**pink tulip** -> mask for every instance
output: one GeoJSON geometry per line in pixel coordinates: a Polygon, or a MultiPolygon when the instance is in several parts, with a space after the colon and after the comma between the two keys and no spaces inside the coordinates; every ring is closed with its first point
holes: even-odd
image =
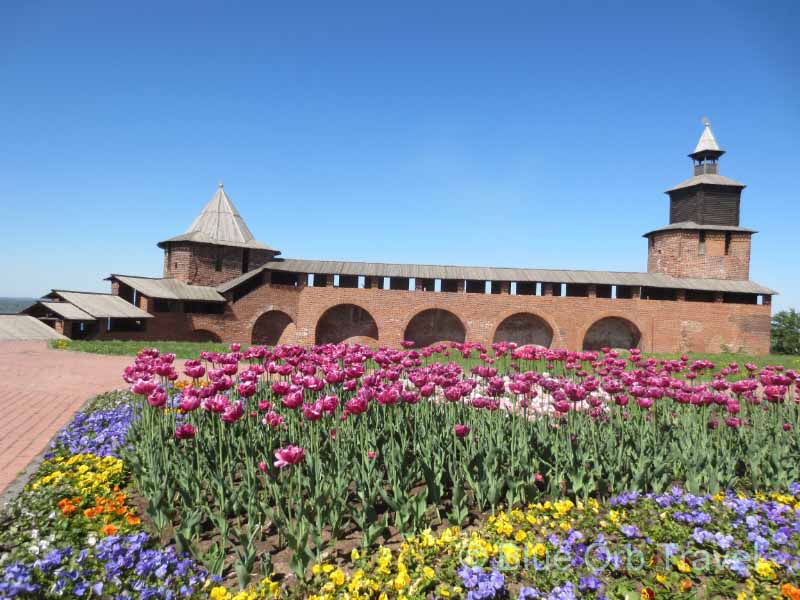
{"type": "Polygon", "coordinates": [[[339,405],[339,400],[337,396],[333,395],[327,395],[322,398],[320,402],[322,410],[326,412],[331,413],[335,412],[339,405]]]}
{"type": "Polygon", "coordinates": [[[272,389],[274,393],[280,396],[286,395],[289,391],[291,386],[290,386],[289,382],[285,381],[277,381],[272,384],[272,389]]]}
{"type": "Polygon", "coordinates": [[[177,440],[183,440],[192,439],[196,436],[196,431],[193,425],[189,423],[185,423],[177,427],[174,435],[177,440]]]}
{"type": "Polygon", "coordinates": [[[569,403],[563,400],[559,400],[554,403],[554,407],[557,412],[564,414],[569,412],[570,408],[569,403]]]}
{"type": "Polygon", "coordinates": [[[293,445],[289,445],[274,452],[275,459],[274,466],[280,469],[284,468],[284,467],[296,465],[303,461],[305,457],[305,449],[293,445]]]}
{"type": "Polygon", "coordinates": [[[222,414],[222,420],[226,423],[233,423],[239,420],[244,414],[244,407],[242,401],[230,405],[226,407],[222,414]]]}
{"type": "Polygon", "coordinates": [[[180,409],[184,412],[187,413],[197,409],[200,406],[201,400],[194,388],[190,388],[183,391],[179,405],[180,409]]]}
{"type": "Polygon", "coordinates": [[[467,436],[470,432],[470,427],[466,425],[462,424],[456,424],[454,427],[454,432],[457,438],[463,438],[467,436]]]}
{"type": "Polygon", "coordinates": [[[222,395],[215,395],[215,396],[206,398],[205,400],[201,402],[201,407],[208,412],[219,413],[223,413],[230,405],[229,399],[222,395]]]}
{"type": "Polygon", "coordinates": [[[345,403],[345,412],[348,414],[352,414],[356,415],[364,413],[368,408],[368,401],[364,398],[359,396],[352,399],[345,403]]]}
{"type": "Polygon", "coordinates": [[[256,384],[250,381],[246,381],[239,384],[237,389],[240,396],[244,398],[248,398],[253,396],[256,392],[256,384]]]}
{"type": "Polygon", "coordinates": [[[320,403],[317,402],[312,404],[303,404],[302,410],[305,419],[309,421],[315,421],[319,420],[322,416],[322,408],[320,403]]]}
{"type": "Polygon", "coordinates": [[[282,398],[281,401],[282,404],[285,408],[294,410],[300,408],[303,403],[303,391],[297,391],[289,394],[282,398]]]}
{"type": "Polygon", "coordinates": [[[267,425],[274,428],[281,426],[284,422],[284,418],[279,414],[273,411],[269,411],[266,415],[262,420],[262,424],[267,425]]]}
{"type": "Polygon", "coordinates": [[[367,456],[369,460],[374,460],[377,456],[377,452],[375,451],[368,451],[367,456]]]}
{"type": "Polygon", "coordinates": [[[165,406],[167,399],[167,395],[166,391],[162,388],[158,387],[149,394],[147,399],[149,404],[155,408],[159,408],[165,406]]]}
{"type": "Polygon", "coordinates": [[[156,389],[157,385],[155,381],[148,379],[138,379],[132,386],[131,391],[136,394],[143,395],[148,395],[156,389]]]}

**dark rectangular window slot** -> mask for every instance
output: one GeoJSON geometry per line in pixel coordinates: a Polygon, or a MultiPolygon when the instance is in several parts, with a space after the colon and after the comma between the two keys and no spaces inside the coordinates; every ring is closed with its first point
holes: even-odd
{"type": "Polygon", "coordinates": [[[242,252],[242,273],[245,273],[249,271],[250,253],[249,249],[245,248],[242,252]]]}
{"type": "Polygon", "coordinates": [[[408,291],[410,283],[409,278],[403,277],[390,277],[389,280],[389,288],[387,289],[393,290],[408,291]]]}
{"type": "Polygon", "coordinates": [[[222,255],[222,251],[221,247],[216,249],[215,264],[215,271],[219,273],[222,269],[223,256],[222,255]]]}
{"type": "Polygon", "coordinates": [[[723,294],[723,303],[748,304],[754,305],[758,304],[758,294],[736,293],[727,293],[727,292],[723,294]]]}
{"type": "Polygon", "coordinates": [[[698,302],[714,302],[714,295],[715,295],[713,291],[699,290],[686,290],[685,295],[687,301],[698,302]]]}
{"type": "Polygon", "coordinates": [[[610,285],[601,284],[596,286],[596,297],[601,298],[605,298],[610,299],[612,296],[612,286],[610,285]]]}
{"type": "Polygon", "coordinates": [[[448,279],[441,279],[441,292],[450,292],[454,293],[458,291],[458,280],[448,279]]]}
{"type": "Polygon", "coordinates": [[[328,284],[328,274],[319,274],[315,273],[313,276],[313,287],[326,287],[328,284]]]}
{"type": "Polygon", "coordinates": [[[643,299],[650,300],[677,300],[677,290],[672,288],[664,288],[642,287],[641,296],[643,299]]]}
{"type": "Polygon", "coordinates": [[[416,286],[416,290],[420,291],[433,292],[435,291],[435,279],[429,278],[416,278],[415,282],[416,286]]]}
{"type": "Polygon", "coordinates": [[[124,318],[111,318],[108,323],[108,331],[113,332],[127,332],[144,331],[145,327],[145,321],[141,320],[124,318]]]}
{"type": "Polygon", "coordinates": [[[339,275],[339,282],[338,287],[343,288],[358,288],[358,275],[339,275]]]}
{"type": "Polygon", "coordinates": [[[584,284],[566,284],[566,296],[573,297],[584,297],[588,296],[588,286],[584,284]]]}
{"type": "Polygon", "coordinates": [[[705,255],[705,249],[706,235],[704,231],[700,231],[702,232],[699,232],[699,242],[698,253],[701,255],[705,255]]]}
{"type": "Polygon", "coordinates": [[[294,272],[274,271],[271,274],[271,283],[275,285],[283,285],[297,287],[299,280],[299,274],[294,272]]]}
{"type": "Polygon", "coordinates": [[[225,306],[224,303],[219,303],[196,301],[188,301],[184,303],[184,311],[189,314],[223,314],[225,306]]]}
{"type": "Polygon", "coordinates": [[[467,293],[485,293],[486,289],[485,281],[471,280],[467,280],[465,289],[467,293]]]}
{"type": "Polygon", "coordinates": [[[616,299],[632,299],[633,295],[632,286],[617,285],[616,288],[616,299]]]}
{"type": "Polygon", "coordinates": [[[170,312],[177,312],[177,303],[173,301],[166,299],[157,298],[153,300],[152,308],[153,312],[161,313],[170,312]]]}
{"type": "Polygon", "coordinates": [[[490,293],[493,294],[500,294],[501,292],[502,286],[501,282],[497,281],[491,281],[490,284],[490,293]]]}
{"type": "Polygon", "coordinates": [[[725,241],[724,254],[729,256],[730,252],[731,240],[731,232],[726,232],[725,235],[725,241]]]}
{"type": "Polygon", "coordinates": [[[516,295],[536,295],[537,286],[536,282],[516,282],[516,295]]]}

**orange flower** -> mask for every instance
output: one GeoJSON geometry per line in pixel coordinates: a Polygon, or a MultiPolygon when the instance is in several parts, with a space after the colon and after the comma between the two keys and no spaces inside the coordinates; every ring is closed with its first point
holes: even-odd
{"type": "Polygon", "coordinates": [[[111,524],[106,524],[106,525],[102,527],[101,531],[104,535],[109,536],[115,535],[117,533],[118,529],[117,527],[111,524]]]}
{"type": "Polygon", "coordinates": [[[781,586],[781,592],[782,596],[791,600],[800,600],[800,588],[794,586],[788,583],[781,586]]]}
{"type": "Polygon", "coordinates": [[[686,579],[682,581],[680,585],[680,589],[682,592],[686,592],[692,589],[693,585],[691,580],[686,579]]]}
{"type": "Polygon", "coordinates": [[[91,519],[95,517],[99,512],[96,508],[92,507],[94,508],[88,508],[84,510],[84,514],[86,518],[91,519]]]}
{"type": "Polygon", "coordinates": [[[64,516],[68,516],[72,514],[76,511],[78,507],[73,503],[73,501],[67,498],[64,498],[57,503],[64,516]]]}
{"type": "Polygon", "coordinates": [[[126,519],[128,524],[134,526],[140,525],[141,521],[140,518],[131,514],[127,514],[126,519]]]}

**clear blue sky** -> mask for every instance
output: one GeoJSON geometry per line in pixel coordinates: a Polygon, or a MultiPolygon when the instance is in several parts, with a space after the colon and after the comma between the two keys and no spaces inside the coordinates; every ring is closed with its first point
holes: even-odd
{"type": "Polygon", "coordinates": [[[668,222],[668,200],[663,191],[691,175],[690,153],[701,132],[700,116],[707,115],[725,154],[720,172],[749,185],[743,194],[742,225],[756,229],[750,278],[781,291],[775,305],[800,307],[798,252],[800,93],[800,2],[597,3],[293,2],[3,2],[0,11],[0,178],[3,184],[0,230],[0,295],[40,295],[55,287],[106,291],[109,272],[160,276],[162,255],[155,242],[184,231],[221,181],[258,239],[281,249],[286,257],[607,270],[646,270],[646,243],[641,234],[668,222]]]}

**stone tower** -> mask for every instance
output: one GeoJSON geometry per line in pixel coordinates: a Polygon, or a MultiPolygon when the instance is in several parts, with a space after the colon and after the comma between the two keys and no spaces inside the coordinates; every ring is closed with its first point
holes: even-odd
{"type": "Polygon", "coordinates": [[[281,252],[255,240],[252,234],[220,183],[219,188],[185,233],[157,243],[164,251],[163,278],[174,278],[189,284],[215,286],[239,276],[269,261],[281,252]]]}
{"type": "Polygon", "coordinates": [[[751,237],[756,231],[739,226],[741,193],[745,185],[719,174],[719,159],[725,152],[719,146],[706,120],[705,127],[694,151],[688,156],[693,160],[694,168],[693,176],[667,191],[670,198],[670,216],[669,225],[645,234],[648,241],[648,273],[664,273],[677,277],[749,280],[751,237]]]}

